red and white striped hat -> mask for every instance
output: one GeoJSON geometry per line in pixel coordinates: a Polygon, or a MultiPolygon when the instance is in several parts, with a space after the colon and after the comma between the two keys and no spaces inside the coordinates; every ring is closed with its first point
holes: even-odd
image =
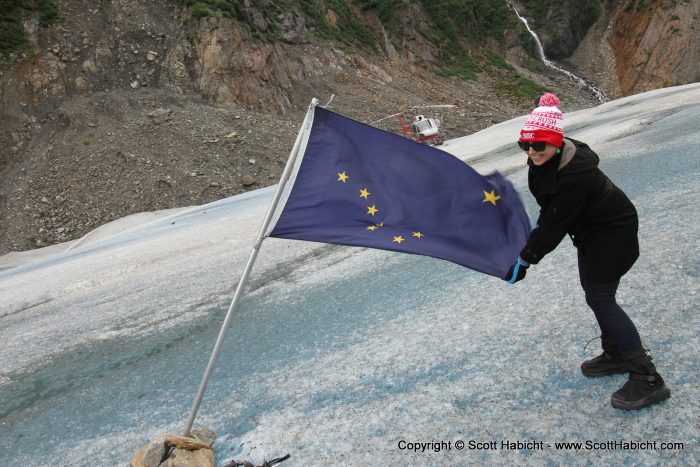
{"type": "Polygon", "coordinates": [[[556,95],[549,93],[544,93],[539,100],[539,106],[531,112],[523,128],[520,133],[520,140],[529,142],[540,141],[545,141],[557,147],[561,146],[564,137],[563,122],[563,114],[559,108],[560,102],[556,95]]]}

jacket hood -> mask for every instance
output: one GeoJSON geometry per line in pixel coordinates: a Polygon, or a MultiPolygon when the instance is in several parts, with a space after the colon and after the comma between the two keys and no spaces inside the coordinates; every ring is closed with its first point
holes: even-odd
{"type": "Polygon", "coordinates": [[[585,172],[595,169],[599,163],[599,157],[587,144],[567,137],[564,141],[564,149],[561,162],[557,171],[568,174],[573,174],[585,172]],[[572,148],[575,152],[570,155],[572,148]]]}

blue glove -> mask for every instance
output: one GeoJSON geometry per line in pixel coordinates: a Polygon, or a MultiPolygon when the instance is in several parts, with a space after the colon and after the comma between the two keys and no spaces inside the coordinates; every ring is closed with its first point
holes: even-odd
{"type": "Polygon", "coordinates": [[[518,258],[517,262],[510,267],[508,272],[504,278],[509,284],[513,284],[523,279],[526,275],[526,271],[530,264],[519,258],[518,258]]]}

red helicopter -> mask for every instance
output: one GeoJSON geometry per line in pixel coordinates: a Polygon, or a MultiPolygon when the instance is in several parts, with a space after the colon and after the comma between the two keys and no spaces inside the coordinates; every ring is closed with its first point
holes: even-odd
{"type": "Polygon", "coordinates": [[[440,145],[445,141],[440,137],[439,132],[440,120],[431,118],[426,118],[422,115],[415,115],[411,123],[406,125],[403,114],[399,113],[398,116],[398,120],[404,136],[409,137],[416,141],[434,145],[440,145]]]}
{"type": "Polygon", "coordinates": [[[433,145],[439,145],[443,144],[444,140],[439,134],[440,120],[433,118],[427,118],[423,115],[414,111],[420,107],[455,107],[455,105],[429,105],[425,106],[419,106],[413,107],[408,111],[408,115],[412,115],[410,123],[405,122],[410,117],[405,117],[403,112],[393,114],[371,123],[372,126],[377,123],[390,118],[397,117],[403,135],[415,141],[433,145]]]}

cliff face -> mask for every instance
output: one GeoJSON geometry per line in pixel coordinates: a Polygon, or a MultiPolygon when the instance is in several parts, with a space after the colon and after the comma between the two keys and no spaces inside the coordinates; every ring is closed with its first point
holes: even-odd
{"type": "MultiPolygon", "coordinates": [[[[419,3],[404,7],[399,36],[390,38],[377,14],[369,10],[353,10],[379,40],[380,49],[375,57],[321,45],[300,8],[282,12],[275,20],[274,34],[278,40],[271,42],[255,37],[255,31],[266,33],[272,29],[256,2],[243,2],[253,27],[225,19],[207,18],[182,26],[182,10],[171,0],[136,1],[132,0],[105,1],[62,0],[57,2],[63,21],[50,29],[39,28],[35,18],[23,22],[37,53],[1,78],[0,87],[3,118],[24,124],[33,118],[44,118],[68,96],[121,88],[158,87],[184,94],[198,94],[213,102],[234,102],[263,111],[285,112],[297,104],[298,90],[324,78],[330,71],[362,66],[386,84],[392,80],[387,63],[413,74],[427,71],[444,50],[429,40],[428,16],[419,3]]],[[[700,4],[696,1],[664,0],[655,3],[642,0],[572,0],[553,2],[522,0],[516,4],[537,31],[549,58],[581,67],[590,80],[603,82],[613,96],[700,80],[700,25],[700,4]],[[614,67],[616,80],[609,76],[614,67]]],[[[510,43],[491,44],[492,50],[521,46],[528,49],[527,36],[521,33],[519,38],[510,34],[510,43]]],[[[328,8],[323,17],[332,29],[339,15],[328,8]]],[[[15,134],[10,145],[21,135],[15,134]]]]}
{"type": "Polygon", "coordinates": [[[700,81],[700,14],[700,2],[688,0],[661,0],[652,2],[647,0],[568,0],[554,2],[536,0],[522,0],[517,4],[539,35],[547,57],[572,66],[576,71],[604,88],[610,97],[624,96],[659,88],[700,81]]]}
{"type": "MultiPolygon", "coordinates": [[[[357,67],[366,69],[387,83],[392,79],[384,68],[385,60],[413,71],[430,64],[437,55],[437,48],[409,24],[402,39],[401,51],[397,52],[375,13],[355,11],[380,38],[382,60],[366,59],[367,53],[348,50],[347,46],[331,47],[314,35],[299,7],[279,14],[273,31],[260,10],[265,1],[246,2],[245,13],[254,26],[224,18],[211,17],[183,22],[187,10],[178,7],[173,0],[156,0],[145,2],[134,0],[99,1],[73,0],[57,0],[63,21],[49,28],[39,28],[37,18],[27,18],[23,23],[35,50],[34,55],[0,77],[2,112],[4,118],[27,124],[33,117],[41,119],[57,108],[63,100],[72,96],[117,89],[162,88],[183,94],[197,94],[212,102],[235,102],[257,110],[284,113],[292,107],[299,87],[303,88],[311,80],[322,80],[331,71],[357,67]],[[262,40],[260,32],[273,34],[275,41],[262,40]]],[[[420,21],[421,8],[414,4],[407,11],[413,23],[420,21]]],[[[337,16],[331,8],[325,14],[331,29],[337,16]]]]}
{"type": "Polygon", "coordinates": [[[570,57],[576,50],[589,29],[599,18],[604,13],[598,0],[560,0],[555,2],[538,0],[521,0],[518,10],[524,12],[529,22],[537,32],[548,58],[558,61],[570,57]]]}
{"type": "Polygon", "coordinates": [[[35,17],[27,17],[23,23],[35,52],[16,67],[4,71],[0,78],[0,103],[4,129],[10,129],[10,140],[3,141],[5,148],[12,148],[26,140],[31,128],[47,118],[67,99],[76,96],[116,89],[136,89],[140,87],[166,87],[173,90],[188,91],[192,89],[187,69],[182,63],[181,33],[173,3],[165,0],[142,2],[127,0],[107,1],[58,1],[63,20],[49,28],[39,28],[35,17]]]}
{"type": "Polygon", "coordinates": [[[614,31],[611,35],[610,41],[616,61],[616,68],[622,93],[628,95],[665,87],[700,81],[700,9],[700,1],[690,1],[664,0],[653,2],[646,2],[642,0],[628,0],[621,3],[617,8],[612,19],[614,31]]]}

